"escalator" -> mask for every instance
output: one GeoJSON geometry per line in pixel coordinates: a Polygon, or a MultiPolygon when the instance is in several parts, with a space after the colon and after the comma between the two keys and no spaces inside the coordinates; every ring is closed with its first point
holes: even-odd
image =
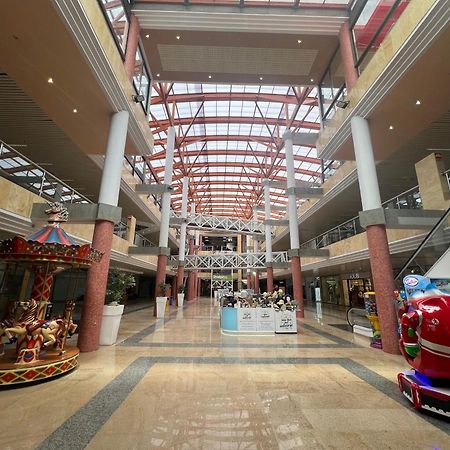
{"type": "Polygon", "coordinates": [[[395,277],[396,282],[400,283],[405,276],[409,274],[423,275],[431,278],[450,279],[450,207],[443,215],[404,264],[395,277]]]}

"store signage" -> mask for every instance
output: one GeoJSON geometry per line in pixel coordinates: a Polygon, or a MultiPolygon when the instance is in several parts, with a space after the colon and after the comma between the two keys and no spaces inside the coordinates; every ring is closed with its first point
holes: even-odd
{"type": "Polygon", "coordinates": [[[408,287],[414,287],[418,286],[419,282],[419,279],[415,276],[413,276],[409,275],[405,277],[403,281],[405,286],[408,287]]]}
{"type": "Polygon", "coordinates": [[[297,329],[296,312],[294,311],[276,311],[275,314],[275,333],[297,333],[297,329]]]}
{"type": "Polygon", "coordinates": [[[271,308],[256,308],[257,314],[257,331],[274,332],[275,328],[275,311],[271,308]]]}
{"type": "Polygon", "coordinates": [[[256,308],[237,308],[238,331],[257,331],[257,319],[256,308]]]}

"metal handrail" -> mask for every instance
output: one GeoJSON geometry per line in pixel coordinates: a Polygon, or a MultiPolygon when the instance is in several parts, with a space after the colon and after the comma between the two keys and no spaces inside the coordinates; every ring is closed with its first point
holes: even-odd
{"type": "MultiPolygon", "coordinates": [[[[0,140],[0,159],[7,159],[3,156],[5,148],[10,153],[12,153],[11,158],[20,158],[26,162],[28,168],[24,171],[31,172],[36,169],[42,173],[40,176],[33,173],[33,177],[40,178],[40,181],[31,183],[15,183],[22,187],[50,201],[54,201],[56,199],[45,192],[45,184],[47,183],[55,188],[55,194],[58,186],[66,189],[66,195],[71,192],[71,198],[70,203],[79,202],[93,203],[92,201],[71,187],[63,181],[42,167],[35,163],[6,142],[0,140]],[[75,196],[79,197],[80,201],[75,201],[75,196]],[[39,188],[33,186],[39,182],[39,188]]],[[[8,180],[14,182],[14,173],[8,174],[8,180]]]]}
{"type": "Polygon", "coordinates": [[[447,170],[443,172],[442,173],[442,174],[446,179],[449,190],[450,190],[450,169],[447,170]]]}
{"type": "Polygon", "coordinates": [[[402,267],[395,277],[395,280],[398,280],[402,274],[421,251],[432,237],[433,237],[435,233],[448,219],[450,215],[450,209],[449,207],[439,220],[433,227],[406,262],[402,267]]]}
{"type": "MultiPolygon", "coordinates": [[[[359,215],[352,218],[328,230],[305,242],[300,245],[301,248],[321,248],[321,246],[317,246],[317,241],[321,244],[327,239],[323,239],[332,233],[337,233],[340,238],[332,242],[336,242],[348,238],[349,229],[355,231],[351,236],[357,235],[364,231],[359,224],[359,215]],[[341,231],[344,236],[345,237],[341,237],[341,231]],[[361,231],[357,231],[359,227],[361,231]],[[315,243],[316,245],[310,245],[315,243]]],[[[393,209],[401,209],[400,204],[400,199],[414,192],[420,193],[418,185],[413,187],[383,202],[381,206],[386,207],[392,203],[398,207],[393,209]]],[[[329,245],[326,242],[324,246],[329,245]]]]}

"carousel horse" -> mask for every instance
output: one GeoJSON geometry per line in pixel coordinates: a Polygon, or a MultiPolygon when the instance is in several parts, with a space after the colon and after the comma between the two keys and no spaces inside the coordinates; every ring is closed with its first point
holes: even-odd
{"type": "MultiPolygon", "coordinates": [[[[16,321],[14,326],[5,329],[5,333],[11,341],[14,335],[18,339],[16,350],[18,356],[22,350],[34,350],[36,357],[39,355],[43,347],[48,347],[53,346],[63,352],[65,344],[65,340],[67,336],[72,336],[78,326],[73,323],[72,316],[74,305],[74,301],[68,300],[63,317],[58,317],[48,320],[41,320],[37,319],[39,303],[32,298],[29,302],[25,303],[25,309],[21,316],[16,321]]],[[[31,360],[25,362],[32,362],[31,360]]]]}
{"type": "MultiPolygon", "coordinates": [[[[17,303],[13,302],[9,302],[7,307],[7,311],[4,316],[0,321],[0,356],[4,354],[4,345],[2,339],[5,334],[6,329],[14,326],[16,322],[17,303]]],[[[10,340],[11,343],[11,339],[10,340]]]]}
{"type": "Polygon", "coordinates": [[[4,329],[5,334],[12,343],[16,337],[18,339],[17,348],[17,352],[18,352],[25,347],[25,340],[24,338],[27,332],[27,326],[35,322],[36,322],[39,308],[39,303],[36,299],[31,299],[27,302],[19,302],[18,304],[22,307],[23,311],[19,317],[15,321],[13,325],[4,329]]]}

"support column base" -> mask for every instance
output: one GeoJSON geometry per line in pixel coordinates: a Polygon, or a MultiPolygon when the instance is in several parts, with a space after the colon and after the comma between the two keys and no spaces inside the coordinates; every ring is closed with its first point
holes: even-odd
{"type": "Polygon", "coordinates": [[[367,234],[368,244],[373,281],[381,332],[383,351],[392,354],[400,354],[398,331],[397,311],[394,300],[394,296],[395,284],[386,231],[385,225],[371,225],[366,228],[367,234]]]}

